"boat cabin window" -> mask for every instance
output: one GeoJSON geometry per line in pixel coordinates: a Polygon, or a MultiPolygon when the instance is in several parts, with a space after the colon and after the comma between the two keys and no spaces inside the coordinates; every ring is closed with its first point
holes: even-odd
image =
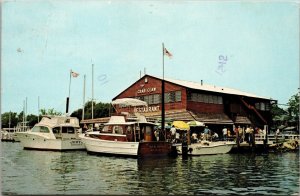
{"type": "Polygon", "coordinates": [[[131,134],[132,132],[132,126],[127,126],[127,131],[126,132],[127,134],[131,134]]]}
{"type": "Polygon", "coordinates": [[[49,127],[41,126],[35,126],[32,130],[32,132],[38,132],[45,133],[49,133],[50,132],[48,128],[49,127]]]}
{"type": "Polygon", "coordinates": [[[113,127],[113,133],[118,134],[123,134],[123,127],[118,125],[117,125],[113,127]]]}
{"type": "Polygon", "coordinates": [[[62,133],[74,134],[75,132],[74,127],[62,127],[62,133]]]}
{"type": "Polygon", "coordinates": [[[101,132],[106,133],[112,133],[112,126],[104,126],[101,132]]]}
{"type": "Polygon", "coordinates": [[[146,126],[145,129],[146,127],[146,133],[147,135],[151,135],[152,134],[151,130],[152,130],[150,126],[146,126]]]}
{"type": "Polygon", "coordinates": [[[60,127],[54,127],[52,130],[54,134],[56,134],[60,133],[60,127]]]}

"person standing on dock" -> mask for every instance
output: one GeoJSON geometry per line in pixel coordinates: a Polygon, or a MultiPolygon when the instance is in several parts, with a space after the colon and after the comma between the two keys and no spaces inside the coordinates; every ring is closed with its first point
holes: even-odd
{"type": "Polygon", "coordinates": [[[250,127],[248,126],[245,131],[245,139],[249,144],[250,142],[250,127]]]}
{"type": "Polygon", "coordinates": [[[210,131],[207,126],[205,126],[204,133],[204,140],[208,140],[208,136],[210,131]]]}
{"type": "Polygon", "coordinates": [[[235,137],[237,143],[239,140],[239,135],[238,128],[236,125],[234,128],[234,132],[236,139],[235,137]]]}
{"type": "Polygon", "coordinates": [[[175,142],[176,130],[175,126],[173,124],[170,130],[171,134],[171,138],[172,142],[175,142]]]}
{"type": "Polygon", "coordinates": [[[275,136],[276,143],[278,143],[278,137],[280,133],[280,130],[277,128],[275,136]]]}
{"type": "Polygon", "coordinates": [[[239,126],[238,125],[238,130],[239,140],[240,138],[239,143],[243,142],[243,129],[239,126]]]}
{"type": "Polygon", "coordinates": [[[227,139],[227,129],[224,125],[223,131],[222,129],[223,135],[223,140],[226,141],[227,139]]]}

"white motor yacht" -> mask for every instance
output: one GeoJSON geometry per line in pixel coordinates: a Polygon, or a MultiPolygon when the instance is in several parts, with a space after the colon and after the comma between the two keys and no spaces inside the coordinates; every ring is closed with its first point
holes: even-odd
{"type": "Polygon", "coordinates": [[[81,132],[79,125],[79,121],[76,117],[56,116],[44,116],[40,122],[36,124],[33,128],[28,131],[24,132],[16,132],[17,136],[24,148],[25,149],[51,150],[56,150],[60,151],[69,150],[78,150],[85,149],[85,146],[79,137],[78,137],[81,132]]]}

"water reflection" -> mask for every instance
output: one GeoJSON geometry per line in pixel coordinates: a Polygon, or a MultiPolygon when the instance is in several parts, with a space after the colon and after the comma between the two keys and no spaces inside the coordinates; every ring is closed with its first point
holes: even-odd
{"type": "Polygon", "coordinates": [[[156,159],[139,159],[96,156],[92,156],[83,151],[78,152],[55,152],[33,151],[23,150],[19,143],[1,143],[2,192],[6,193],[29,194],[102,194],[125,194],[142,195],[149,194],[153,195],[158,194],[160,195],[185,194],[191,195],[196,194],[205,194],[230,195],[235,194],[242,195],[246,194],[273,195],[290,195],[299,192],[299,153],[267,154],[258,155],[252,154],[231,154],[219,155],[182,158],[183,157],[156,159]]]}

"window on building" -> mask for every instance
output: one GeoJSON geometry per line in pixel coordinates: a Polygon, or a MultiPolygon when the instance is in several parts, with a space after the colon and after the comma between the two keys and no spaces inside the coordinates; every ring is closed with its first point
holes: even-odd
{"type": "Polygon", "coordinates": [[[148,98],[148,102],[149,100],[148,104],[154,104],[154,95],[149,95],[148,98]]]}
{"type": "Polygon", "coordinates": [[[218,104],[218,96],[213,96],[212,99],[213,97],[213,102],[214,104],[218,104]]]}
{"type": "Polygon", "coordinates": [[[197,93],[191,93],[191,101],[192,101],[196,102],[198,98],[197,97],[197,93]]]}
{"type": "Polygon", "coordinates": [[[218,104],[223,104],[223,100],[222,96],[218,96],[218,104]]]}
{"type": "Polygon", "coordinates": [[[208,95],[208,103],[213,103],[213,96],[212,95],[208,95]]]}
{"type": "Polygon", "coordinates": [[[266,111],[270,111],[270,103],[266,103],[265,105],[265,109],[266,111]]]}
{"type": "Polygon", "coordinates": [[[255,107],[256,109],[260,109],[260,103],[255,103],[255,107]]]}
{"type": "Polygon", "coordinates": [[[198,94],[198,98],[199,102],[204,102],[204,98],[203,94],[198,94]]]}
{"type": "Polygon", "coordinates": [[[161,95],[159,94],[155,94],[154,97],[154,104],[158,104],[161,103],[161,95]]]}
{"type": "Polygon", "coordinates": [[[191,98],[191,94],[193,94],[188,91],[187,94],[187,101],[191,101],[192,99],[191,98]]]}
{"type": "Polygon", "coordinates": [[[203,97],[204,103],[208,103],[208,95],[203,95],[203,97]]]}
{"type": "Polygon", "coordinates": [[[170,95],[170,102],[175,102],[175,91],[169,93],[170,95]]]}
{"type": "Polygon", "coordinates": [[[165,93],[165,103],[169,103],[170,101],[170,93],[165,93]]]}
{"type": "Polygon", "coordinates": [[[144,99],[143,101],[145,101],[148,105],[149,103],[149,96],[144,96],[143,95],[144,99]]]}
{"type": "Polygon", "coordinates": [[[260,105],[260,110],[265,111],[265,103],[261,102],[260,105]]]}
{"type": "Polygon", "coordinates": [[[175,101],[177,102],[181,102],[181,91],[176,91],[175,94],[175,101]]]}

